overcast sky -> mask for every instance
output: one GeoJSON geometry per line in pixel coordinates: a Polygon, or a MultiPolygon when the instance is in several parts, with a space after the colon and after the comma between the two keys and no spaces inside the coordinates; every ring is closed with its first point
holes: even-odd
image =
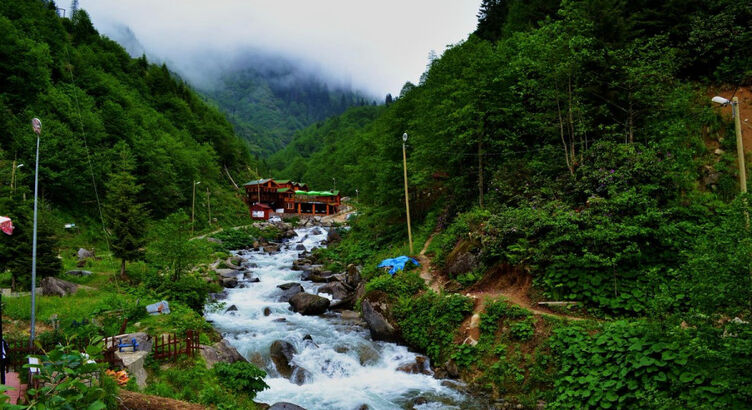
{"type": "Polygon", "coordinates": [[[244,50],[255,49],[295,59],[343,83],[382,97],[387,93],[397,94],[406,81],[416,82],[425,69],[430,51],[435,50],[439,55],[448,45],[463,41],[475,28],[480,0],[263,0],[80,0],[80,7],[89,12],[95,25],[101,32],[114,38],[118,25],[125,25],[130,28],[149,54],[162,58],[192,80],[225,65],[244,50]]]}

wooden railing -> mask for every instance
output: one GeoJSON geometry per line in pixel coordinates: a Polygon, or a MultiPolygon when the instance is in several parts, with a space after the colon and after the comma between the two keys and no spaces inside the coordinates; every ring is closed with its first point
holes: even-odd
{"type": "Polygon", "coordinates": [[[182,354],[188,355],[193,357],[200,350],[199,331],[187,330],[185,338],[179,338],[174,334],[167,334],[167,338],[166,342],[164,334],[154,340],[153,351],[153,357],[156,359],[169,359],[173,360],[182,354]]]}

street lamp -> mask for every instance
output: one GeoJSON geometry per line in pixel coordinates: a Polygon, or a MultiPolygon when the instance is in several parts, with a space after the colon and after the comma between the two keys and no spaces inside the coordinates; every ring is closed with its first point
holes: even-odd
{"type": "Polygon", "coordinates": [[[193,183],[192,202],[192,206],[191,227],[191,235],[193,235],[194,231],[195,210],[195,200],[196,186],[200,184],[202,182],[198,181],[195,181],[195,179],[193,183]]]}
{"type": "Polygon", "coordinates": [[[745,160],[742,137],[741,125],[739,107],[738,97],[733,97],[731,101],[721,96],[714,96],[712,101],[724,107],[730,104],[732,107],[732,115],[734,119],[735,125],[736,140],[739,168],[739,180],[741,193],[747,193],[746,169],[745,160]]]}
{"type": "Polygon", "coordinates": [[[406,142],[409,135],[405,132],[402,137],[403,142],[402,146],[403,150],[403,160],[404,182],[405,197],[407,220],[407,224],[409,243],[410,255],[414,254],[412,236],[411,231],[410,210],[409,206],[408,187],[407,173],[406,162],[406,142]]]}
{"type": "Polygon", "coordinates": [[[32,128],[37,137],[36,152],[35,174],[34,191],[33,231],[32,256],[31,300],[31,317],[30,340],[30,348],[33,347],[33,343],[35,336],[35,310],[36,288],[36,265],[37,243],[37,226],[38,204],[38,179],[40,138],[42,127],[41,121],[37,118],[31,119],[32,128]]]}

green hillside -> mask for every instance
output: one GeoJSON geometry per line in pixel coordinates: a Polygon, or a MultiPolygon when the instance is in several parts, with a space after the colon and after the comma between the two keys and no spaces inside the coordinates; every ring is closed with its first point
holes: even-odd
{"type": "Polygon", "coordinates": [[[626,408],[745,407],[750,401],[750,378],[739,373],[752,359],[749,353],[739,354],[752,341],[752,266],[747,195],[739,195],[733,123],[728,120],[729,108],[714,107],[709,100],[715,90],[725,90],[726,98],[752,85],[752,5],[733,2],[505,1],[487,0],[481,6],[477,31],[432,62],[417,86],[408,83],[392,105],[370,109],[354,109],[298,133],[289,146],[269,159],[280,175],[325,185],[336,177],[337,187],[358,198],[359,216],[341,243],[324,252],[331,264],[363,263],[367,270],[366,298],[381,304],[386,296],[392,304],[388,314],[406,341],[438,364],[459,365],[466,381],[499,397],[512,397],[533,408],[541,398],[554,407],[622,407],[626,408]],[[403,188],[401,135],[409,134],[406,152],[416,256],[423,243],[445,293],[428,292],[414,273],[392,281],[373,268],[379,260],[408,252],[403,188]],[[515,298],[533,301],[573,302],[579,308],[546,314],[514,311],[515,298]],[[467,345],[468,304],[472,294],[498,298],[481,303],[479,344],[467,345]],[[567,323],[567,314],[597,320],[567,323]]]}

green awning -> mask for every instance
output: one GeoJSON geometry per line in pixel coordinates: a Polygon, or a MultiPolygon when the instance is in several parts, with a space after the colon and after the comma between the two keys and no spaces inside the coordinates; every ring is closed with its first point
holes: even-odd
{"type": "Polygon", "coordinates": [[[337,196],[339,193],[339,191],[295,191],[296,196],[297,195],[316,196],[337,196]]]}
{"type": "Polygon", "coordinates": [[[279,193],[282,193],[290,191],[290,188],[281,188],[277,189],[278,194],[279,193]]]}

